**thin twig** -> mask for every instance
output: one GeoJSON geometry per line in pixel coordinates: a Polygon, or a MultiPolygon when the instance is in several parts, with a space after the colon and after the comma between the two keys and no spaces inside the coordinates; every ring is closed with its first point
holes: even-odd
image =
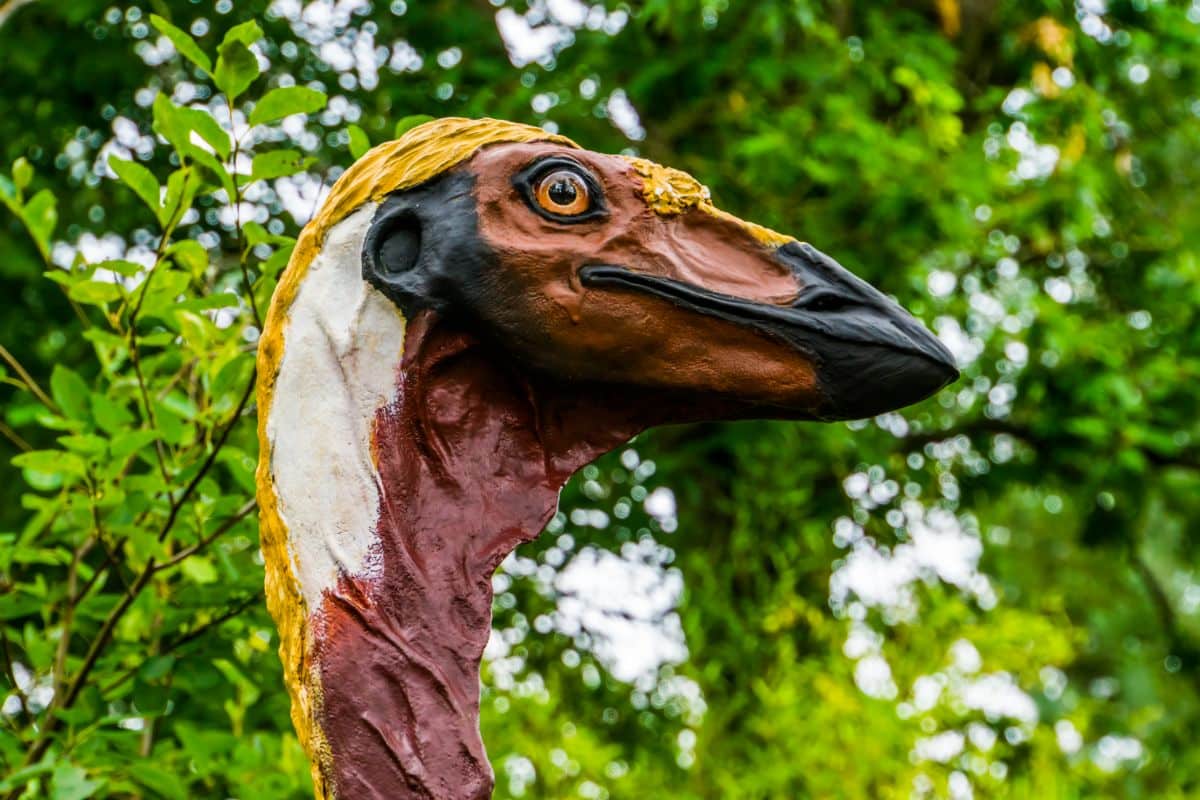
{"type": "Polygon", "coordinates": [[[2,345],[0,345],[0,358],[16,371],[29,389],[48,409],[55,413],[60,413],[59,408],[15,357],[2,345]]]}
{"type": "MultiPolygon", "coordinates": [[[[111,565],[116,567],[118,559],[117,554],[126,539],[122,539],[118,544],[115,551],[110,549],[105,539],[105,534],[98,507],[93,496],[90,505],[93,525],[97,539],[105,551],[106,559],[89,580],[79,597],[84,596],[102,570],[111,565]]],[[[129,582],[118,568],[115,573],[125,589],[129,589],[129,582]]]]}
{"type": "Polygon", "coordinates": [[[16,447],[23,452],[29,452],[34,448],[27,442],[13,429],[2,421],[0,421],[0,434],[9,440],[16,447]]]}
{"type": "MultiPolygon", "coordinates": [[[[164,225],[162,235],[156,248],[154,261],[142,284],[137,290],[137,298],[129,318],[129,341],[130,359],[134,369],[147,420],[152,428],[157,429],[156,418],[150,401],[148,389],[141,367],[141,356],[137,338],[137,322],[153,276],[158,272],[166,254],[171,235],[183,213],[182,197],[186,194],[187,182],[191,176],[190,171],[184,178],[184,185],[177,208],[173,209],[170,216],[164,225]]],[[[166,464],[164,446],[161,439],[155,439],[155,453],[165,484],[170,484],[170,479],[166,464]]]]}
{"type": "Polygon", "coordinates": [[[172,505],[167,519],[159,533],[157,540],[161,543],[170,532],[177,520],[179,512],[194,492],[201,481],[211,468],[233,429],[238,423],[252,393],[256,379],[256,370],[251,376],[228,425],[224,428],[205,461],[197,473],[188,484],[179,498],[172,505]]]}
{"type": "MultiPolygon", "coordinates": [[[[194,641],[217,627],[239,615],[249,607],[261,601],[262,594],[254,594],[244,599],[218,616],[199,626],[186,634],[170,641],[160,649],[158,655],[167,655],[194,641]]],[[[143,664],[140,663],[128,669],[108,684],[101,688],[101,693],[106,694],[116,688],[137,673],[143,664]]]]}
{"type": "Polygon", "coordinates": [[[170,237],[186,209],[183,208],[182,198],[186,195],[188,182],[193,174],[190,170],[185,176],[178,206],[174,209],[163,228],[163,234],[156,249],[154,262],[145,279],[137,289],[137,298],[130,315],[131,342],[135,337],[136,323],[153,277],[157,272],[169,243],[170,237]]]}
{"type": "Polygon", "coordinates": [[[253,499],[248,502],[232,516],[228,518],[210,534],[197,542],[173,555],[170,559],[159,564],[155,568],[156,572],[168,569],[178,564],[187,558],[203,550],[214,541],[226,533],[236,524],[242,520],[256,508],[257,502],[253,499]]]}
{"type": "MultiPolygon", "coordinates": [[[[157,429],[157,424],[144,377],[141,367],[140,353],[135,343],[136,335],[131,327],[131,362],[133,366],[142,401],[145,407],[146,417],[152,429],[157,429]]],[[[166,466],[164,448],[161,438],[157,436],[154,441],[156,458],[165,484],[170,484],[170,477],[166,466]]]]}
{"type": "MultiPolygon", "coordinates": [[[[100,543],[106,554],[105,560],[95,568],[91,577],[87,580],[74,599],[76,604],[86,596],[104,573],[117,562],[117,554],[127,541],[127,536],[116,542],[114,548],[109,548],[108,544],[101,538],[100,543]]],[[[130,584],[120,572],[120,570],[115,570],[116,574],[127,590],[130,584]]]]}
{"type": "MultiPolygon", "coordinates": [[[[59,708],[69,708],[76,700],[91,670],[94,666],[120,620],[148,582],[154,571],[155,561],[151,558],[134,583],[126,592],[117,606],[108,616],[85,656],[82,666],[71,683],[59,708]]],[[[51,727],[47,722],[47,728],[51,727]]]]}
{"type": "MultiPolygon", "coordinates": [[[[242,223],[240,206],[241,194],[241,188],[238,184],[237,161],[240,151],[241,139],[233,136],[234,142],[230,164],[230,171],[234,193],[235,226],[238,233],[239,266],[247,292],[249,304],[258,329],[262,330],[262,320],[258,309],[254,291],[253,281],[251,280],[247,263],[248,248],[242,223]]],[[[227,97],[227,103],[231,122],[234,118],[234,109],[232,101],[227,97]]]]}
{"type": "Polygon", "coordinates": [[[167,651],[173,651],[199,638],[213,628],[237,616],[251,606],[260,602],[263,596],[260,592],[245,598],[236,605],[219,616],[168,644],[167,651]]]}
{"type": "MultiPolygon", "coordinates": [[[[117,625],[149,580],[153,573],[155,561],[151,558],[136,580],[105,620],[98,634],[87,651],[79,671],[71,682],[65,693],[56,693],[44,718],[44,722],[34,743],[27,753],[24,765],[29,766],[39,761],[51,744],[51,735],[57,727],[60,717],[54,712],[70,708],[77,699],[85,684],[87,677],[95,666],[102,652],[107,645],[117,625]]],[[[21,794],[21,788],[16,788],[6,796],[7,800],[14,800],[21,794]]]]}
{"type": "Polygon", "coordinates": [[[77,606],[75,600],[77,594],[78,568],[81,561],[95,544],[95,536],[89,536],[74,552],[68,571],[66,590],[66,606],[63,612],[61,633],[52,670],[52,680],[55,692],[61,691],[65,681],[66,663],[71,637],[71,628],[77,606]]]}

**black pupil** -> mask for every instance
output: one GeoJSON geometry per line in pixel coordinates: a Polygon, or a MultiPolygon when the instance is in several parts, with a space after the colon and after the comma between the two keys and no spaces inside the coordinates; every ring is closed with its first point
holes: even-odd
{"type": "Polygon", "coordinates": [[[548,195],[551,201],[558,205],[565,206],[569,206],[576,200],[577,194],[577,190],[573,182],[565,178],[559,178],[553,182],[548,191],[548,195]]]}

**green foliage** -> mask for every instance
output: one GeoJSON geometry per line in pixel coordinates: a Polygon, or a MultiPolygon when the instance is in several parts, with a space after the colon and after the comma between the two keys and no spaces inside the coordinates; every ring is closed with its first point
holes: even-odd
{"type": "Polygon", "coordinates": [[[56,198],[48,189],[42,189],[26,200],[25,191],[33,180],[33,167],[23,156],[13,163],[11,180],[0,175],[0,200],[17,218],[24,226],[43,257],[48,257],[51,236],[57,224],[58,219],[56,198]]]}
{"type": "Polygon", "coordinates": [[[323,92],[305,87],[294,86],[274,89],[266,93],[249,114],[249,124],[258,125],[276,121],[291,114],[305,114],[317,111],[326,106],[327,98],[323,92]]]}
{"type": "Polygon", "coordinates": [[[150,209],[158,220],[160,225],[165,224],[164,209],[160,201],[160,186],[153,173],[145,167],[135,162],[110,156],[108,165],[121,181],[125,183],[150,209]]]}
{"type": "Polygon", "coordinates": [[[356,159],[362,156],[370,149],[371,145],[367,134],[363,129],[356,125],[351,125],[347,127],[348,141],[348,148],[352,157],[356,159]]]}
{"type": "Polygon", "coordinates": [[[122,7],[87,1],[28,4],[1,26],[0,117],[1,285],[11,306],[0,318],[0,446],[10,469],[0,500],[0,797],[306,797],[308,769],[291,730],[272,626],[263,607],[253,505],[253,351],[259,316],[317,195],[355,156],[435,115],[497,116],[553,126],[594,150],[633,151],[696,174],[726,210],[810,240],[914,310],[957,349],[965,377],[925,405],[851,426],[747,423],[656,431],[586,470],[563,494],[561,515],[496,576],[495,639],[484,668],[483,731],[497,772],[497,797],[862,798],[975,798],[1186,798],[1200,794],[1200,592],[1195,520],[1200,519],[1200,252],[1197,12],[1184,3],[903,3],[653,0],[577,23],[534,10],[525,21],[559,43],[533,63],[497,38],[497,14],[524,14],[530,4],[380,3],[316,29],[261,0],[216,15],[184,1],[122,7]],[[650,582],[656,601],[622,606],[631,585],[593,596],[571,581],[617,563],[650,582]],[[368,64],[355,53],[383,50],[385,63],[368,64]],[[641,635],[612,639],[623,624],[641,635]]]}
{"type": "MultiPolygon", "coordinates": [[[[269,628],[241,614],[261,604],[261,577],[254,525],[253,479],[255,447],[249,403],[254,384],[254,343],[243,334],[260,326],[259,305],[273,287],[262,266],[294,243],[292,237],[253,231],[253,241],[230,260],[178,232],[182,220],[195,206],[221,193],[235,205],[241,200],[233,165],[244,144],[205,109],[182,107],[160,93],[153,101],[153,127],[169,143],[177,166],[161,185],[152,168],[114,155],[105,162],[153,213],[158,228],[148,260],[111,259],[90,263],[79,254],[65,270],[51,262],[47,208],[55,208],[49,189],[25,201],[25,190],[37,179],[28,160],[17,161],[6,202],[36,243],[52,279],[79,308],[80,335],[92,351],[79,370],[56,363],[45,390],[4,350],[20,379],[12,381],[40,404],[28,421],[48,432],[47,446],[10,457],[32,492],[23,496],[25,522],[4,536],[3,572],[17,581],[6,585],[4,652],[10,698],[2,757],[12,770],[2,789],[10,794],[79,800],[100,795],[186,797],[227,786],[259,787],[264,796],[304,796],[309,780],[294,739],[273,739],[247,749],[240,734],[260,713],[287,715],[284,697],[260,705],[261,691],[249,675],[278,675],[269,628]],[[179,658],[221,625],[233,634],[204,667],[179,658]],[[200,700],[205,708],[199,716],[185,712],[169,738],[155,737],[162,720],[200,700]],[[286,774],[251,778],[260,757],[290,768],[286,774]],[[61,580],[47,581],[47,567],[66,570],[61,580]],[[129,758],[139,754],[154,761],[130,768],[129,758]],[[245,320],[240,324],[222,323],[222,310],[245,320]],[[225,734],[211,727],[224,719],[225,734]]],[[[222,44],[213,78],[232,95],[243,93],[259,72],[247,45],[262,37],[254,24],[233,29],[222,44]]],[[[326,99],[321,92],[277,89],[260,100],[258,123],[321,109],[326,99]]],[[[312,161],[288,149],[255,152],[250,180],[294,174],[312,161]]],[[[190,59],[206,69],[207,57],[184,32],[154,20],[190,59]]],[[[250,235],[249,225],[233,224],[228,235],[240,239],[250,235]]]]}
{"type": "Polygon", "coordinates": [[[416,115],[411,115],[401,118],[395,125],[393,136],[398,138],[408,131],[417,126],[434,119],[431,115],[421,114],[416,115]]]}
{"type": "Polygon", "coordinates": [[[252,21],[232,28],[220,46],[213,77],[216,88],[225,93],[231,103],[246,90],[259,74],[258,61],[248,47],[262,37],[262,33],[256,22],[252,21]]]}
{"type": "Polygon", "coordinates": [[[212,73],[212,63],[209,57],[190,35],[156,14],[151,14],[150,19],[153,26],[168,38],[178,53],[208,74],[212,73]]]}

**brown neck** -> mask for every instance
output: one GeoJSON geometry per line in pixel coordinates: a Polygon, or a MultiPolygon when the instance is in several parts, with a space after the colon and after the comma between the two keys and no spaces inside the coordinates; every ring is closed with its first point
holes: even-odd
{"type": "Polygon", "coordinates": [[[314,623],[315,656],[322,689],[321,723],[330,751],[322,768],[340,800],[419,798],[461,800],[490,797],[494,779],[479,733],[479,663],[491,629],[492,573],[517,544],[534,539],[554,512],[560,487],[573,472],[652,423],[612,409],[626,404],[600,390],[552,390],[485,350],[474,338],[426,311],[408,323],[397,401],[377,414],[373,448],[381,483],[381,505],[371,578],[342,577],[336,590],[327,592],[314,623]]]}

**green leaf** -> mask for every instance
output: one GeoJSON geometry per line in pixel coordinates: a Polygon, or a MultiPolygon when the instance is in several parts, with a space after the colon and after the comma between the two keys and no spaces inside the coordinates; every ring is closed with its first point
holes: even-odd
{"type": "Polygon", "coordinates": [[[100,429],[110,434],[117,434],[133,423],[134,417],[124,404],[99,393],[93,393],[91,397],[91,407],[92,415],[100,429]]]}
{"type": "Polygon", "coordinates": [[[119,158],[115,155],[110,155],[108,162],[109,166],[121,181],[127,186],[150,208],[157,218],[160,214],[160,187],[153,173],[145,167],[135,162],[119,158]]]}
{"type": "Polygon", "coordinates": [[[228,291],[224,291],[189,299],[178,304],[176,308],[182,310],[199,311],[238,307],[241,301],[238,294],[228,291]]]}
{"type": "Polygon", "coordinates": [[[181,418],[164,407],[162,402],[154,401],[155,415],[162,440],[167,443],[173,445],[181,444],[186,434],[186,429],[181,418]]]}
{"type": "Polygon", "coordinates": [[[248,46],[260,40],[263,36],[263,32],[257,21],[251,20],[233,27],[227,32],[222,42],[222,47],[232,42],[239,42],[244,45],[248,46]]]}
{"type": "Polygon", "coordinates": [[[209,263],[207,250],[197,241],[189,239],[179,241],[171,245],[166,252],[173,259],[179,267],[187,272],[194,278],[199,279],[207,269],[209,263]]]}
{"type": "MultiPolygon", "coordinates": [[[[167,189],[163,211],[163,225],[167,225],[172,218],[177,221],[191,205],[199,186],[200,182],[194,175],[191,167],[182,167],[168,176],[167,189]]],[[[203,150],[196,150],[195,155],[203,154],[203,150]]]]}
{"type": "Polygon", "coordinates": [[[213,327],[212,323],[205,316],[192,312],[188,308],[177,305],[174,311],[185,344],[192,350],[196,352],[205,352],[208,346],[213,327]]]}
{"type": "Polygon", "coordinates": [[[295,174],[302,171],[312,164],[315,159],[308,157],[297,151],[290,150],[274,150],[256,155],[253,159],[250,180],[267,180],[295,174]]]}
{"type": "Polygon", "coordinates": [[[207,584],[216,582],[219,576],[217,571],[211,560],[205,557],[194,555],[182,561],[180,568],[184,575],[197,584],[207,584]]]}
{"type": "Polygon", "coordinates": [[[54,770],[51,783],[52,791],[51,796],[52,800],[85,800],[90,797],[103,785],[103,781],[92,781],[87,778],[87,771],[81,767],[61,762],[54,770]]]}
{"type": "Polygon", "coordinates": [[[244,43],[235,39],[231,41],[227,38],[226,42],[222,44],[213,76],[214,82],[219,90],[225,93],[231,102],[243,93],[258,76],[260,71],[257,59],[244,43]]]}
{"type": "Polygon", "coordinates": [[[201,139],[209,144],[221,159],[227,159],[231,151],[231,142],[228,134],[220,125],[213,116],[206,111],[177,105],[165,94],[160,92],[155,98],[152,109],[154,130],[160,134],[182,155],[192,156],[200,148],[191,142],[191,134],[194,130],[201,139]]]}
{"type": "Polygon", "coordinates": [[[180,55],[186,58],[205,72],[211,75],[212,71],[211,60],[194,39],[186,32],[172,24],[157,14],[150,14],[150,20],[152,25],[169,39],[180,55]]]}
{"type": "MultiPolygon", "coordinates": [[[[146,292],[142,307],[143,315],[162,316],[178,301],[179,296],[186,291],[191,281],[190,275],[181,271],[166,268],[161,263],[153,274],[146,292]]],[[[144,341],[151,342],[151,337],[143,337],[144,341]]],[[[172,337],[168,332],[167,337],[168,343],[172,337]]]]}
{"type": "Polygon", "coordinates": [[[293,114],[308,114],[319,110],[325,106],[328,98],[324,93],[307,87],[295,86],[274,89],[266,93],[254,107],[248,119],[250,125],[258,125],[278,120],[293,114]]]}
{"type": "Polygon", "coordinates": [[[177,391],[172,391],[160,401],[160,407],[181,418],[188,420],[193,420],[199,415],[199,410],[194,401],[181,392],[177,391]]]}
{"type": "Polygon", "coordinates": [[[160,92],[154,99],[152,107],[153,129],[169,142],[177,151],[185,152],[189,146],[190,129],[180,114],[180,107],[173,103],[165,93],[160,92]]]}
{"type": "Polygon", "coordinates": [[[57,364],[53,369],[50,380],[51,394],[55,402],[62,411],[64,415],[71,419],[82,420],[88,419],[88,407],[91,391],[88,385],[80,375],[62,364],[57,364]]]}
{"type": "Polygon", "coordinates": [[[230,136],[213,116],[205,110],[185,107],[181,107],[183,118],[204,141],[208,143],[222,160],[227,160],[232,152],[232,146],[230,136]]]}
{"type": "Polygon", "coordinates": [[[72,434],[58,437],[58,442],[68,449],[86,455],[90,455],[104,452],[108,446],[108,439],[92,434],[72,434]]]}
{"type": "MultiPolygon", "coordinates": [[[[6,595],[4,604],[0,604],[0,620],[11,620],[38,613],[40,608],[45,604],[45,598],[21,593],[16,596],[6,595]]],[[[24,563],[53,563],[54,560],[49,552],[43,551],[39,552],[35,551],[26,558],[18,559],[24,563]]],[[[16,785],[12,781],[15,775],[0,783],[0,787],[16,785]]]]}
{"type": "Polygon", "coordinates": [[[20,216],[21,206],[17,194],[17,188],[7,176],[0,174],[0,201],[16,215],[20,216]]]}
{"type": "Polygon", "coordinates": [[[29,186],[33,178],[34,171],[32,166],[25,157],[20,157],[13,163],[12,172],[12,176],[15,187],[18,192],[29,186]]]}
{"type": "MultiPolygon", "coordinates": [[[[0,781],[0,790],[10,790],[25,785],[34,778],[51,772],[54,765],[52,760],[48,758],[36,764],[16,770],[0,781]]],[[[0,616],[4,616],[4,611],[0,609],[0,616]]]]}
{"type": "Polygon", "coordinates": [[[395,138],[398,138],[408,131],[420,125],[433,120],[433,116],[422,114],[411,115],[401,118],[396,124],[394,134],[395,138]]]}
{"type": "Polygon", "coordinates": [[[61,450],[35,450],[20,454],[12,458],[11,463],[19,468],[49,475],[84,475],[86,468],[84,460],[77,455],[61,450]]]}
{"type": "Polygon", "coordinates": [[[109,451],[114,459],[122,460],[152,443],[159,438],[158,432],[151,430],[135,430],[116,435],[110,440],[109,451]]]}
{"type": "Polygon", "coordinates": [[[159,767],[144,760],[138,763],[136,770],[132,770],[130,778],[155,794],[174,800],[187,800],[190,796],[185,782],[169,770],[159,767]]]}
{"type": "Polygon", "coordinates": [[[233,398],[237,392],[243,388],[250,377],[255,362],[251,356],[243,354],[232,359],[221,368],[213,381],[211,390],[218,403],[225,398],[233,398]]]}
{"type": "Polygon", "coordinates": [[[44,277],[67,289],[79,279],[79,276],[57,268],[43,272],[44,277]]]}
{"type": "Polygon", "coordinates": [[[282,234],[272,234],[264,227],[255,223],[247,223],[247,234],[248,240],[252,245],[263,244],[267,244],[275,246],[294,246],[296,242],[296,238],[282,234]],[[250,225],[257,225],[257,230],[251,235],[249,228],[250,225]]]}
{"type": "Polygon", "coordinates": [[[79,706],[69,709],[57,709],[53,712],[58,718],[70,725],[82,725],[95,720],[94,711],[79,706]]]}
{"type": "Polygon", "coordinates": [[[272,280],[276,278],[287,265],[294,250],[294,243],[284,246],[282,246],[273,253],[262,263],[261,270],[265,277],[272,280]]]}
{"type": "Polygon", "coordinates": [[[49,247],[49,240],[57,223],[58,218],[56,198],[49,189],[43,189],[25,204],[22,217],[29,232],[39,246],[43,253],[48,253],[49,247]]]}
{"type": "Polygon", "coordinates": [[[128,343],[126,339],[113,333],[95,328],[91,328],[82,332],[81,336],[86,340],[100,346],[112,348],[126,348],[128,343]]]}
{"type": "Polygon", "coordinates": [[[219,184],[226,192],[229,198],[233,198],[236,194],[236,189],[233,177],[221,162],[212,155],[199,148],[193,148],[191,155],[196,162],[210,172],[217,180],[219,184]]]}
{"type": "Polygon", "coordinates": [[[363,129],[356,125],[350,125],[346,128],[349,135],[349,151],[353,158],[358,159],[368,151],[371,147],[369,139],[367,135],[363,129]]]}
{"type": "Polygon", "coordinates": [[[68,292],[69,297],[77,302],[92,305],[102,305],[120,300],[122,296],[122,289],[115,283],[90,280],[84,280],[72,285],[68,292]]]}
{"type": "Polygon", "coordinates": [[[109,260],[95,264],[95,270],[105,269],[123,277],[130,278],[136,276],[147,270],[144,265],[125,260],[109,260]]]}
{"type": "Polygon", "coordinates": [[[148,659],[141,664],[138,670],[138,677],[147,681],[155,680],[162,677],[168,673],[175,662],[175,657],[171,655],[162,655],[148,659]]]}

